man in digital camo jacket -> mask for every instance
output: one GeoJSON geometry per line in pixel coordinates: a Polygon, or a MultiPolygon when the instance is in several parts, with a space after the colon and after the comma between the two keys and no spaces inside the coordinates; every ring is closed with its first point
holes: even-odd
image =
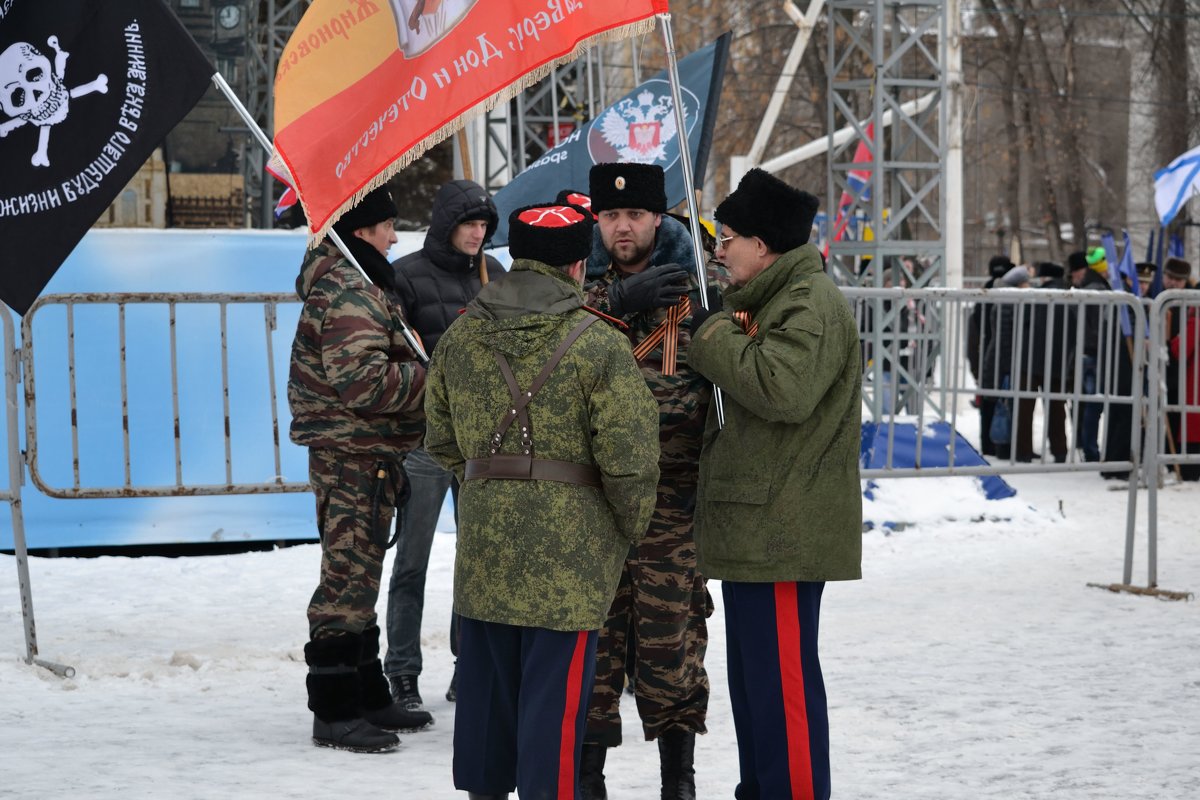
{"type": "Polygon", "coordinates": [[[382,566],[395,508],[404,491],[403,457],[421,441],[424,371],[404,342],[400,313],[384,295],[393,275],[385,254],[396,239],[393,224],[396,209],[385,188],[380,187],[343,216],[334,227],[370,281],[327,239],[306,254],[295,286],[303,304],[293,344],[288,388],[292,442],[309,447],[309,478],[314,491],[322,550],[320,580],[308,607],[310,640],[306,645],[308,706],[314,713],[313,740],[316,745],[369,753],[392,749],[400,742],[393,731],[416,729],[432,722],[427,711],[412,712],[393,702],[379,657],[379,629],[376,613],[382,566]]]}
{"type": "Polygon", "coordinates": [[[621,334],[585,310],[581,288],[593,221],[582,207],[552,204],[518,209],[510,217],[510,251],[516,261],[504,281],[487,284],[446,332],[430,364],[426,404],[426,450],[462,481],[454,581],[454,605],[461,618],[453,765],[454,784],[473,798],[503,798],[516,787],[521,798],[576,798],[579,758],[594,670],[597,636],[615,592],[627,551],[645,532],[654,504],[658,478],[657,407],[621,334]]]}

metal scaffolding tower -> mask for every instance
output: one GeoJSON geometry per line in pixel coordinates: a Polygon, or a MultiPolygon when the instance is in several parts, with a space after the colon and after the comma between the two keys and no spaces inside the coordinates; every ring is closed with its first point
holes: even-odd
{"type": "MultiPolygon", "coordinates": [[[[247,33],[246,83],[244,87],[237,87],[248,110],[267,135],[273,138],[274,97],[273,86],[278,60],[296,25],[310,4],[310,0],[261,0],[250,5],[258,9],[249,15],[247,33]]],[[[265,174],[266,154],[248,137],[241,161],[247,201],[255,227],[271,228],[274,224],[273,213],[276,198],[280,192],[276,182],[265,174]]]]}
{"type": "MultiPolygon", "coordinates": [[[[830,212],[831,240],[838,226],[837,217],[854,219],[840,238],[829,246],[830,273],[844,285],[909,287],[946,286],[946,206],[945,175],[947,159],[946,69],[947,27],[946,3],[942,0],[829,0],[827,126],[831,132],[850,124],[858,134],[839,143],[830,134],[827,198],[841,198],[830,212]],[[860,141],[865,142],[870,160],[854,161],[860,141]],[[931,102],[915,103],[932,94],[931,102]]],[[[941,321],[927,317],[934,309],[911,309],[903,302],[875,302],[864,318],[871,321],[871,353],[867,378],[867,400],[875,418],[903,407],[911,411],[940,351],[941,321]],[[882,409],[886,374],[893,377],[892,408],[882,409]],[[913,334],[913,315],[922,315],[919,333],[913,334]]]]}
{"type": "Polygon", "coordinates": [[[607,105],[605,99],[603,46],[589,51],[574,61],[554,70],[552,74],[503,106],[499,106],[486,116],[485,141],[472,144],[482,152],[483,172],[475,177],[477,181],[494,192],[556,145],[573,130],[591,119],[607,105]]]}

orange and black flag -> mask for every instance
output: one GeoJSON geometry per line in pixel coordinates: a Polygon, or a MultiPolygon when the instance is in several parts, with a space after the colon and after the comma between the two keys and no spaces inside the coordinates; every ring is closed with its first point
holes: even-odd
{"type": "Polygon", "coordinates": [[[668,13],[666,0],[333,0],[313,0],[282,52],[275,80],[275,150],[268,169],[297,190],[314,238],[319,238],[357,200],[463,126],[465,121],[505,102],[596,42],[637,35],[653,28],[655,15],[668,13]]]}

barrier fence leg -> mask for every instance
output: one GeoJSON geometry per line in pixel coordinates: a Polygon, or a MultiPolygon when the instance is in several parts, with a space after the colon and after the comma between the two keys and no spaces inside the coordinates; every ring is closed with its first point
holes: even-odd
{"type": "Polygon", "coordinates": [[[38,658],[36,632],[20,489],[24,479],[24,465],[18,433],[17,390],[19,379],[17,352],[14,346],[15,334],[11,313],[7,307],[0,303],[0,314],[3,318],[4,340],[6,412],[9,477],[9,488],[6,498],[10,504],[13,537],[24,626],[26,649],[25,662],[48,669],[61,677],[72,677],[76,674],[73,667],[38,658]]]}

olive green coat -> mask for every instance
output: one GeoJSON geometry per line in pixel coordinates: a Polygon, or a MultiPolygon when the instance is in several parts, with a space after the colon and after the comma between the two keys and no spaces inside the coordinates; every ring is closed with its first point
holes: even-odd
{"type": "Polygon", "coordinates": [[[715,403],[710,407],[701,459],[695,534],[701,571],[709,578],[748,582],[843,580],[861,578],[861,490],[858,467],[861,427],[861,369],[857,328],[846,299],[822,269],[819,253],[812,244],[785,253],[743,287],[732,287],[724,292],[725,311],[707,319],[691,342],[691,365],[724,391],[725,428],[718,431],[715,403]],[[747,310],[759,329],[750,337],[730,315],[729,310],[747,310]]]}
{"type": "MultiPolygon", "coordinates": [[[[528,408],[535,457],[594,465],[601,471],[603,489],[552,481],[474,479],[461,482],[454,588],[455,611],[467,617],[484,621],[568,631],[599,629],[606,618],[629,547],[643,536],[655,504],[658,476],[658,408],[622,334],[600,320],[590,326],[570,348],[528,408]]],[[[528,388],[566,334],[586,316],[579,286],[562,272],[533,261],[517,260],[506,280],[486,285],[440,341],[429,369],[426,390],[426,450],[462,481],[465,459],[488,457],[490,436],[512,403],[492,350],[504,353],[522,390],[528,388]]],[[[519,453],[519,424],[508,431],[500,453],[519,453]]]]}

